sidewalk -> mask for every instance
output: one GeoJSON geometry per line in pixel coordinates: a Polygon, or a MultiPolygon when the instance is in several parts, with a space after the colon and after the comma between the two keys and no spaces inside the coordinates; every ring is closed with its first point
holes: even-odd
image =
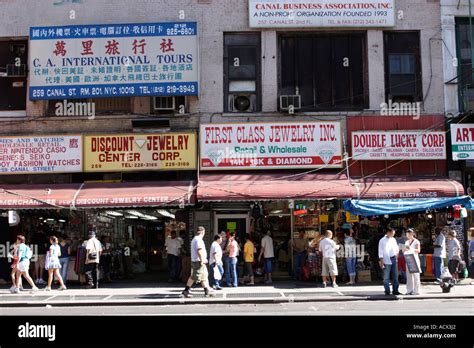
{"type": "MultiPolygon", "coordinates": [[[[20,294],[11,294],[6,287],[0,288],[0,307],[27,306],[41,307],[46,306],[105,306],[195,304],[245,304],[331,301],[370,301],[440,299],[474,299],[474,286],[470,284],[471,280],[467,279],[454,287],[450,293],[442,293],[441,288],[433,283],[423,283],[421,289],[421,295],[417,296],[388,296],[384,295],[382,283],[374,283],[349,286],[342,285],[337,288],[323,288],[314,283],[276,282],[272,285],[241,286],[237,288],[225,288],[221,291],[216,291],[216,298],[205,298],[202,288],[197,287],[192,290],[193,298],[186,299],[178,297],[184,288],[179,284],[148,283],[136,284],[119,283],[107,284],[98,289],[82,289],[72,287],[65,291],[53,290],[49,292],[40,289],[38,292],[24,291],[20,294]]],[[[401,293],[406,293],[406,286],[402,284],[399,289],[401,293]]]]}

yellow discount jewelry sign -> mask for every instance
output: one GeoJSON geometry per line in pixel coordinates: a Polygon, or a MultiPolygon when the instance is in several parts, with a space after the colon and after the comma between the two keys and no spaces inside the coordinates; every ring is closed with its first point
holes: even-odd
{"type": "Polygon", "coordinates": [[[195,133],[191,132],[184,133],[136,134],[122,134],[88,135],[84,136],[84,172],[135,171],[174,170],[192,170],[196,169],[197,161],[197,138],[195,133]]]}

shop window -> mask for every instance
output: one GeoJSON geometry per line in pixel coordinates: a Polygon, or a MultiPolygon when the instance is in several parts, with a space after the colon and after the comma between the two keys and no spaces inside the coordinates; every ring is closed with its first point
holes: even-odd
{"type": "Polygon", "coordinates": [[[422,89],[421,70],[419,32],[384,32],[385,63],[386,97],[387,102],[405,102],[412,103],[422,101],[422,89]]]}
{"type": "Polygon", "coordinates": [[[185,96],[161,96],[152,98],[152,109],[155,114],[166,115],[173,115],[186,114],[189,112],[188,103],[188,98],[185,96]]]}
{"type": "Polygon", "coordinates": [[[280,39],[280,67],[279,90],[280,110],[285,110],[284,99],[296,100],[300,110],[305,111],[348,110],[361,110],[368,107],[368,91],[365,71],[366,67],[366,33],[334,34],[319,33],[299,34],[281,34],[280,39]]]}
{"type": "MultiPolygon", "coordinates": [[[[69,103],[75,104],[74,109],[68,109],[77,111],[74,116],[89,116],[87,115],[81,115],[83,109],[78,106],[83,104],[86,108],[89,105],[94,107],[95,113],[97,115],[129,114],[132,112],[131,107],[131,97],[119,97],[117,98],[94,98],[72,99],[66,100],[66,108],[68,108],[70,104],[69,103]]],[[[48,104],[48,115],[55,116],[57,108],[57,103],[60,103],[64,105],[64,100],[50,100],[48,104]]],[[[64,116],[68,116],[67,114],[64,116]]]]}
{"type": "Polygon", "coordinates": [[[260,33],[242,34],[234,34],[226,33],[224,39],[224,108],[225,112],[256,112],[261,110],[260,91],[260,58],[261,54],[260,41],[260,33]]]}
{"type": "Polygon", "coordinates": [[[27,88],[27,41],[0,41],[0,110],[26,110],[27,88]]]}

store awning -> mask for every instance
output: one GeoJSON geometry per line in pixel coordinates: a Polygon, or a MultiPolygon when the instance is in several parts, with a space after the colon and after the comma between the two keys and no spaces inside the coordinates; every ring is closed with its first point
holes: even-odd
{"type": "Polygon", "coordinates": [[[74,204],[76,208],[117,208],[140,207],[150,207],[191,205],[195,203],[194,186],[194,182],[190,181],[180,181],[176,182],[141,182],[133,183],[129,182],[125,183],[86,183],[79,193],[75,200],[74,204]]]}
{"type": "Polygon", "coordinates": [[[61,208],[65,209],[86,208],[115,208],[172,206],[191,205],[195,203],[194,186],[194,181],[181,181],[177,182],[151,182],[129,183],[94,183],[61,185],[57,184],[45,185],[16,185],[0,186],[0,209],[52,209],[61,208]]]}
{"type": "Polygon", "coordinates": [[[352,188],[346,175],[330,174],[285,174],[281,173],[261,174],[234,174],[201,174],[197,191],[197,197],[198,201],[209,201],[213,202],[228,201],[252,201],[261,200],[263,201],[297,199],[295,200],[332,199],[338,198],[341,199],[352,197],[352,188]]]}
{"type": "Polygon", "coordinates": [[[81,185],[79,184],[66,184],[62,185],[58,184],[52,185],[42,184],[44,185],[0,185],[0,209],[43,209],[47,208],[51,209],[60,208],[69,208],[73,200],[81,185]]]}
{"type": "Polygon", "coordinates": [[[353,187],[355,192],[353,198],[358,199],[417,199],[440,198],[449,198],[462,196],[465,195],[463,185],[453,180],[440,178],[426,179],[410,177],[398,177],[396,178],[377,178],[367,179],[362,181],[352,180],[353,187]]]}
{"type": "Polygon", "coordinates": [[[348,200],[344,201],[344,209],[349,212],[355,215],[367,216],[378,215],[389,215],[404,214],[449,207],[456,205],[462,205],[469,209],[472,209],[472,200],[470,196],[461,196],[463,197],[445,198],[411,199],[379,200],[348,200]]]}

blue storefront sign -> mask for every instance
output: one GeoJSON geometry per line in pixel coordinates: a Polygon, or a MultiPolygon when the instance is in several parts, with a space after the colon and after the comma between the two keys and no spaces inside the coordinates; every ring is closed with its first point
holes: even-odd
{"type": "Polygon", "coordinates": [[[35,27],[30,28],[30,85],[29,94],[31,100],[93,98],[136,96],[165,96],[198,95],[198,78],[199,74],[197,30],[197,22],[184,22],[182,23],[156,23],[35,27]]]}

